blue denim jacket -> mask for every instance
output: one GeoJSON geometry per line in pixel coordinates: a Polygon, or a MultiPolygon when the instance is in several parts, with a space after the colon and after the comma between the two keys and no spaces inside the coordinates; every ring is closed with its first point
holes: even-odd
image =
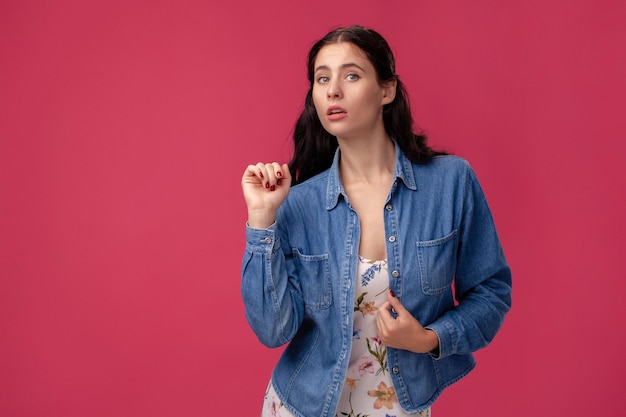
{"type": "MultiPolygon", "coordinates": [[[[470,372],[476,366],[472,353],[488,344],[500,328],[511,304],[511,274],[501,247],[490,211],[474,172],[465,160],[454,156],[440,156],[425,165],[412,164],[396,145],[395,178],[384,209],[384,218],[390,287],[401,302],[424,326],[435,331],[441,344],[437,354],[420,354],[388,347],[388,363],[399,404],[411,414],[429,407],[445,388],[470,372]]],[[[338,150],[331,168],[291,189],[290,193],[279,209],[275,223],[267,229],[246,228],[246,249],[242,264],[242,293],[248,322],[260,341],[268,347],[277,347],[288,343],[272,374],[272,382],[282,401],[297,417],[333,416],[343,387],[350,354],[353,331],[354,294],[360,232],[358,214],[352,209],[341,182],[338,169],[339,155],[338,150]]]]}

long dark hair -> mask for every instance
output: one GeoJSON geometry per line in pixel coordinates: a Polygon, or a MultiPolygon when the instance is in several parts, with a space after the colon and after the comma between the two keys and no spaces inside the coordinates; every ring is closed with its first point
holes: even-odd
{"type": "Polygon", "coordinates": [[[338,145],[337,139],[324,129],[317,115],[312,96],[314,81],[314,67],[316,58],[321,48],[331,43],[348,42],[354,44],[364,52],[376,71],[379,84],[395,80],[397,84],[395,100],[383,107],[383,120],[386,132],[394,140],[409,159],[416,163],[427,163],[435,156],[446,152],[436,151],[427,145],[427,137],[422,133],[414,133],[414,125],[407,92],[395,71],[395,61],[392,51],[385,39],[376,31],[360,26],[336,28],[314,44],[308,55],[308,77],[310,84],[304,103],[304,109],[296,123],[293,136],[294,142],[294,154],[288,166],[293,177],[292,184],[298,184],[329,168],[338,145]]]}

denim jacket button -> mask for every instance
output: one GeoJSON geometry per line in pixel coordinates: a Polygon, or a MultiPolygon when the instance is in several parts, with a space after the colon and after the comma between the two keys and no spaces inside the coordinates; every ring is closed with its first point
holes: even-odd
{"type": "Polygon", "coordinates": [[[272,242],[270,241],[272,241],[270,237],[266,237],[263,241],[263,242],[268,244],[272,242]]]}
{"type": "Polygon", "coordinates": [[[391,204],[387,204],[385,208],[386,208],[387,211],[391,211],[393,207],[391,204]]]}
{"type": "Polygon", "coordinates": [[[393,270],[395,271],[392,271],[392,275],[393,277],[397,277],[399,276],[399,272],[397,270],[393,270]]]}
{"type": "Polygon", "coordinates": [[[399,369],[398,367],[394,367],[393,366],[392,371],[394,374],[398,374],[399,373],[399,369]]]}
{"type": "Polygon", "coordinates": [[[388,240],[392,243],[395,242],[396,239],[395,236],[390,236],[388,240]]]}

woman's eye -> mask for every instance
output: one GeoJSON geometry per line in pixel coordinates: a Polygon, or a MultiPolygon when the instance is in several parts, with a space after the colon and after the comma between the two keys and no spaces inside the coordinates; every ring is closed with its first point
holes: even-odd
{"type": "Polygon", "coordinates": [[[356,74],[348,74],[346,78],[350,81],[355,81],[359,79],[360,77],[356,74]]]}
{"type": "Polygon", "coordinates": [[[319,77],[318,78],[318,83],[327,83],[329,79],[329,78],[325,76],[321,76],[319,77]]]}

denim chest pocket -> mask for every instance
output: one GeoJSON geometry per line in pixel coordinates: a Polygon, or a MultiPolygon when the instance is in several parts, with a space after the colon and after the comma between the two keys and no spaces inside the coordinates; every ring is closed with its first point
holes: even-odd
{"type": "Polygon", "coordinates": [[[306,307],[313,310],[319,310],[328,308],[330,306],[332,297],[330,281],[330,273],[329,258],[328,254],[316,255],[306,255],[301,253],[296,249],[292,249],[293,257],[298,273],[303,299],[306,307]]]}
{"type": "Polygon", "coordinates": [[[452,283],[454,277],[456,266],[456,259],[458,234],[456,229],[449,234],[443,237],[437,239],[417,242],[417,250],[422,291],[424,294],[431,295],[440,294],[449,289],[452,283]]]}

